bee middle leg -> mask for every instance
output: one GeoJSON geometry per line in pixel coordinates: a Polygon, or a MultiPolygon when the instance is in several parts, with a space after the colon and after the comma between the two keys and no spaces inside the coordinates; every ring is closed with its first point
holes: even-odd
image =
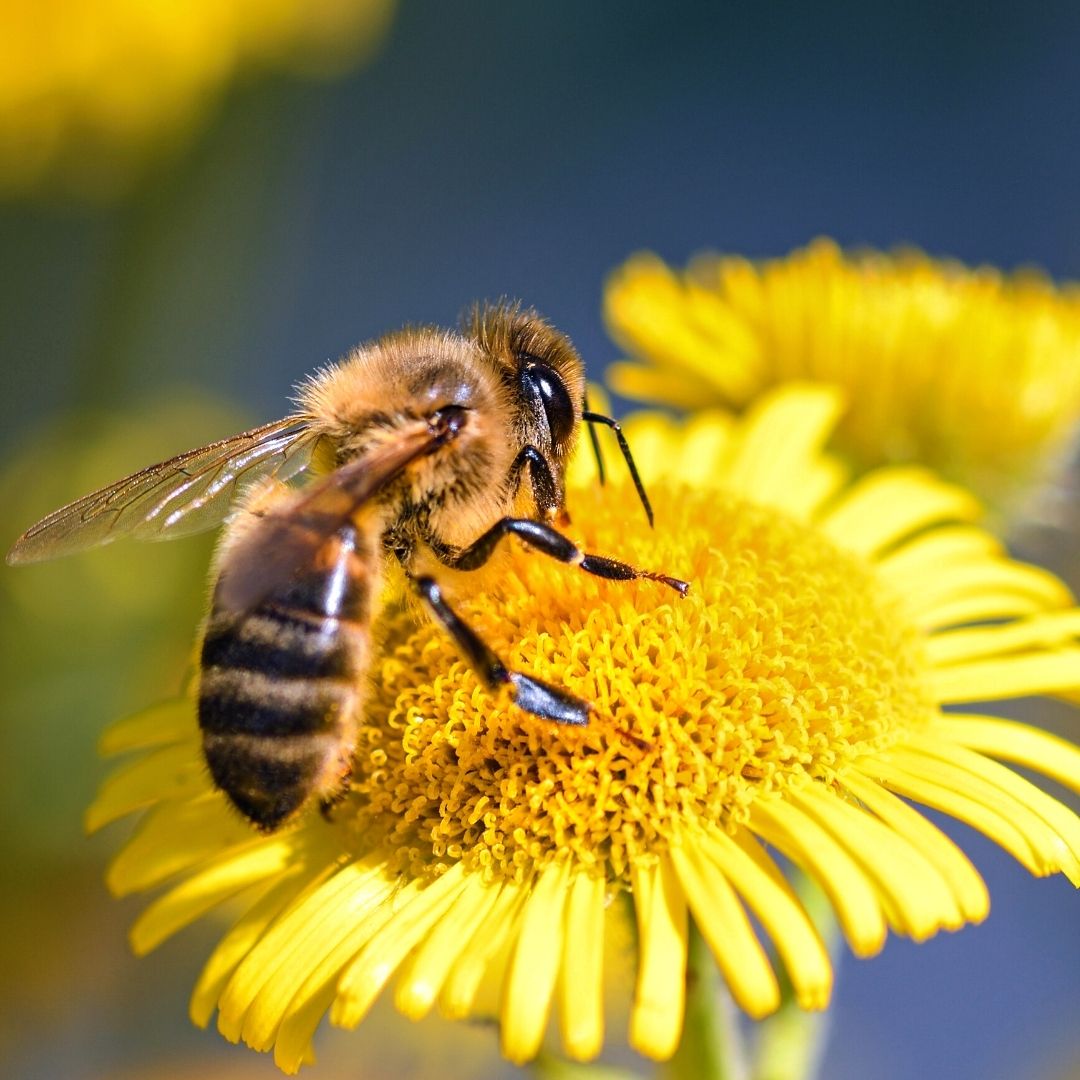
{"type": "Polygon", "coordinates": [[[433,546],[436,555],[446,566],[461,570],[476,570],[486,563],[503,537],[513,535],[531,547],[564,563],[577,566],[590,574],[612,580],[646,579],[661,582],[685,596],[690,588],[688,583],[661,573],[643,570],[621,561],[584,552],[549,524],[531,519],[504,517],[498,521],[473,543],[460,551],[450,552],[433,546]]]}
{"type": "Polygon", "coordinates": [[[449,605],[436,581],[427,575],[411,579],[432,615],[450,634],[485,684],[491,689],[510,686],[517,705],[528,712],[559,723],[583,726],[587,724],[592,707],[589,703],[547,683],[508,668],[485,642],[449,605]]]}

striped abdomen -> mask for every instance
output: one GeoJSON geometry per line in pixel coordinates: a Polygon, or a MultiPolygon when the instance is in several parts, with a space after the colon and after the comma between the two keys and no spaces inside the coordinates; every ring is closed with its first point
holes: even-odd
{"type": "Polygon", "coordinates": [[[377,589],[378,565],[370,539],[349,526],[327,541],[315,565],[304,568],[248,611],[239,614],[225,610],[219,602],[220,580],[202,644],[199,713],[205,758],[214,781],[246,817],[263,830],[272,831],[314,797],[330,802],[341,793],[350,773],[365,674],[369,659],[371,605],[377,589]]]}

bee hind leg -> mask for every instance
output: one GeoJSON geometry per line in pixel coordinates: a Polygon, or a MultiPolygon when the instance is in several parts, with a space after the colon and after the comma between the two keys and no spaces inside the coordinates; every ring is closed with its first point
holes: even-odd
{"type": "Polygon", "coordinates": [[[414,585],[434,618],[448,631],[486,685],[493,690],[506,685],[511,687],[515,703],[527,712],[559,723],[583,726],[587,724],[592,707],[589,703],[559,688],[506,667],[496,654],[450,606],[432,577],[424,576],[413,579],[414,585]]]}

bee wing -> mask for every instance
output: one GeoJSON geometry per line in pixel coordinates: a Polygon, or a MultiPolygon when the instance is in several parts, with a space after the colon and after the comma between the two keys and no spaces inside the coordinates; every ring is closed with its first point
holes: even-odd
{"type": "Polygon", "coordinates": [[[269,423],[153,465],[51,513],[26,531],[16,542],[6,557],[9,564],[27,563],[69,554],[125,536],[148,540],[170,539],[212,527],[222,521],[240,482],[276,475],[284,480],[307,468],[320,436],[309,428],[306,418],[295,416],[269,423]]]}
{"type": "Polygon", "coordinates": [[[237,614],[253,609],[273,591],[315,561],[326,543],[345,527],[361,507],[380,492],[413,461],[429,453],[445,442],[446,436],[422,420],[305,489],[281,509],[268,512],[231,550],[224,561],[215,594],[215,605],[237,614]]]}

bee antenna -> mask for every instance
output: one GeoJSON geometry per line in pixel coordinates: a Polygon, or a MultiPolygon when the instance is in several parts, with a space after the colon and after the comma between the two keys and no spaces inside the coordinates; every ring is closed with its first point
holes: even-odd
{"type": "MultiPolygon", "coordinates": [[[[646,514],[651,528],[654,523],[654,515],[649,501],[632,456],[629,446],[618,422],[611,418],[598,413],[584,411],[582,417],[589,425],[602,424],[612,429],[616,436],[621,451],[628,467],[638,495],[646,514]]],[[[591,425],[590,432],[594,432],[591,425]]]]}
{"type": "MultiPolygon", "coordinates": [[[[597,467],[599,483],[603,487],[605,483],[605,468],[598,436],[593,423],[589,421],[588,428],[589,437],[597,467]]],[[[594,414],[589,413],[589,400],[587,390],[583,400],[583,417],[587,418],[594,414]]]]}

